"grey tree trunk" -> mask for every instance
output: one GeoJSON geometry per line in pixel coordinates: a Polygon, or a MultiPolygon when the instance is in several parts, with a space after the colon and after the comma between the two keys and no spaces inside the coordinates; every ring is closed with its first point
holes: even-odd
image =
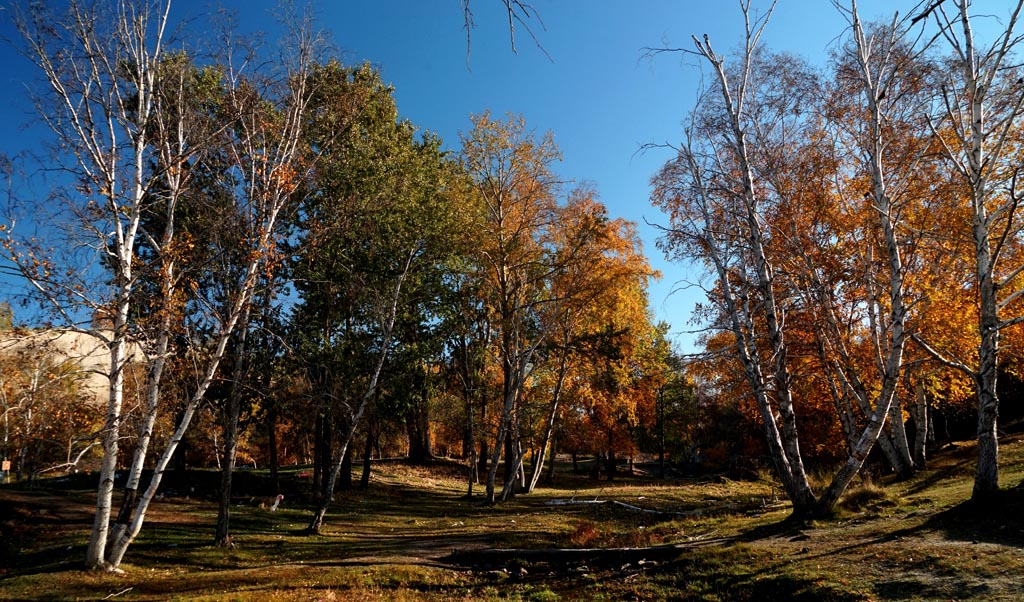
{"type": "Polygon", "coordinates": [[[549,410],[545,425],[544,435],[539,448],[536,453],[535,460],[532,467],[531,474],[526,487],[526,493],[532,493],[537,485],[543,470],[545,458],[550,444],[552,440],[559,407],[561,392],[567,370],[567,350],[563,347],[559,363],[558,374],[553,392],[549,410]]]}
{"type": "MultiPolygon", "coordinates": [[[[734,89],[724,66],[724,58],[714,51],[707,37],[702,41],[694,38],[697,51],[713,66],[729,126],[728,150],[738,169],[739,178],[736,196],[737,228],[741,229],[754,276],[753,283],[739,282],[742,297],[737,300],[732,297],[733,279],[723,257],[717,254],[711,258],[715,264],[733,332],[737,339],[740,358],[763,420],[770,453],[780,478],[793,503],[794,513],[800,515],[813,515],[816,500],[808,481],[800,450],[797,424],[791,395],[787,351],[778,311],[773,271],[766,254],[753,172],[751,165],[744,122],[747,97],[746,81],[751,75],[751,64],[762,32],[771,13],[771,9],[751,28],[748,18],[745,53],[741,58],[742,66],[734,89]],[[773,360],[769,379],[765,380],[754,336],[754,319],[750,311],[756,302],[767,336],[769,352],[773,360]],[[750,298],[750,293],[757,296],[756,301],[750,298]],[[781,420],[776,421],[776,409],[781,420]]],[[[716,234],[708,232],[703,235],[713,249],[716,234]]],[[[715,219],[706,206],[705,224],[713,224],[715,219]]]]}
{"type": "MultiPolygon", "coordinates": [[[[136,446],[124,489],[121,507],[110,537],[114,540],[124,534],[132,520],[136,507],[140,482],[159,410],[160,392],[160,385],[168,351],[170,338],[170,308],[166,306],[157,343],[147,376],[145,413],[139,425],[136,446]]],[[[164,297],[169,300],[171,295],[164,297]]]]}
{"type": "Polygon", "coordinates": [[[1006,234],[1019,232],[1019,223],[999,221],[1019,219],[1016,215],[1020,200],[1013,184],[1007,185],[1007,175],[1000,172],[1016,146],[1011,139],[1019,129],[1024,107],[1024,100],[1015,83],[1009,95],[999,90],[997,78],[1020,41],[1019,33],[1015,31],[1024,3],[1017,0],[1005,25],[988,49],[977,49],[974,38],[968,0],[954,1],[955,17],[943,17],[962,80],[943,88],[947,123],[956,136],[951,142],[934,132],[949,161],[960,175],[969,193],[972,222],[976,282],[979,298],[979,322],[978,363],[974,370],[960,362],[948,360],[929,348],[936,357],[972,375],[978,397],[978,419],[977,423],[978,457],[972,499],[985,502],[999,490],[999,448],[997,427],[999,408],[997,389],[1000,331],[1004,328],[1024,320],[1021,316],[1006,320],[1001,319],[1000,312],[1012,302],[1018,293],[1011,293],[1001,300],[998,293],[1024,269],[1020,264],[1000,270],[1006,234]],[[996,188],[1010,188],[1009,199],[999,199],[996,188]]]}
{"type": "Polygon", "coordinates": [[[246,309],[239,321],[238,342],[231,386],[226,406],[223,410],[224,450],[221,469],[220,497],[215,532],[214,545],[220,547],[234,547],[230,531],[230,513],[233,475],[236,461],[239,435],[239,423],[241,411],[243,387],[248,374],[247,349],[249,310],[246,309]]]}
{"type": "Polygon", "coordinates": [[[273,494],[277,495],[281,493],[279,474],[279,466],[277,432],[278,415],[278,411],[275,400],[273,405],[269,411],[267,417],[268,440],[269,456],[269,467],[273,494]]]}
{"type": "Polygon", "coordinates": [[[374,420],[371,418],[368,422],[365,442],[363,454],[362,473],[360,480],[360,489],[364,490],[368,489],[371,474],[374,430],[374,420]]]}
{"type": "MultiPolygon", "coordinates": [[[[886,328],[880,324],[877,315],[878,301],[872,300],[868,304],[881,387],[868,422],[845,464],[836,475],[819,501],[819,514],[831,514],[840,497],[860,470],[868,454],[881,433],[887,416],[892,409],[902,371],[902,361],[906,338],[905,325],[907,311],[904,302],[904,269],[899,241],[896,232],[898,211],[889,195],[883,164],[883,152],[886,142],[882,127],[882,111],[878,104],[884,95],[883,78],[872,66],[871,53],[880,43],[884,53],[895,45],[896,27],[885,45],[879,40],[867,41],[857,11],[857,4],[853,2],[851,11],[853,31],[862,84],[870,115],[871,132],[867,147],[873,186],[872,195],[885,245],[888,276],[887,298],[890,305],[886,328]]],[[[898,449],[900,461],[910,465],[901,413],[895,418],[900,424],[892,430],[902,434],[902,449],[898,449]]],[[[860,392],[867,389],[860,385],[860,392]]]]}
{"type": "Polygon", "coordinates": [[[320,534],[326,514],[333,500],[333,496],[346,454],[356,428],[368,405],[375,395],[383,367],[387,359],[399,306],[400,296],[405,279],[409,273],[417,250],[412,248],[404,261],[403,269],[396,279],[387,308],[388,314],[383,318],[382,325],[381,349],[365,392],[356,402],[354,407],[350,406],[350,413],[347,417],[347,428],[338,442],[337,450],[332,460],[332,468],[328,476],[323,498],[315,511],[306,531],[309,534],[320,534]]]}
{"type": "MultiPolygon", "coordinates": [[[[894,448],[899,458],[899,467],[895,467],[900,478],[909,478],[914,472],[915,463],[912,456],[908,437],[903,419],[903,407],[899,395],[894,395],[890,408],[888,419],[888,426],[894,448]]],[[[879,441],[883,438],[880,434],[879,441]]]]}

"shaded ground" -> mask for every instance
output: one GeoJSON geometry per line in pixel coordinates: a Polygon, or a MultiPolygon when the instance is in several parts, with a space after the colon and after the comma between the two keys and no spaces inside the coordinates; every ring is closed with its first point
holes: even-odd
{"type": "MultiPolygon", "coordinates": [[[[192,488],[155,503],[141,537],[129,551],[123,576],[78,571],[91,523],[93,492],[81,482],[52,482],[37,490],[0,487],[0,600],[116,599],[121,600],[558,600],[1020,600],[1024,592],[1024,490],[1008,489],[984,509],[962,502],[970,496],[973,450],[966,447],[944,451],[929,470],[908,482],[851,491],[844,510],[836,520],[797,525],[786,521],[788,507],[772,498],[778,489],[766,481],[711,480],[662,482],[629,477],[615,483],[596,482],[561,472],[558,488],[548,488],[494,508],[466,498],[459,465],[441,463],[426,469],[391,463],[378,465],[369,491],[339,495],[322,536],[299,535],[310,515],[300,478],[292,474],[283,507],[275,514],[259,507],[259,499],[241,497],[232,517],[237,548],[228,550],[211,547],[217,507],[192,488]]],[[[1004,441],[1004,483],[1015,484],[1023,477],[1024,443],[1004,441]]]]}

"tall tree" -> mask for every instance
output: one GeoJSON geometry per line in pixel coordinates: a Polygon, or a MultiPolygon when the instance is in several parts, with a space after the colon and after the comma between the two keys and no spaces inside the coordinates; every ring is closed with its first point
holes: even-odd
{"type": "Polygon", "coordinates": [[[518,452],[517,409],[537,351],[546,338],[536,327],[535,320],[541,306],[551,300],[547,279],[552,274],[550,234],[557,215],[557,181],[552,169],[553,163],[561,157],[550,133],[538,139],[528,130],[522,117],[509,116],[506,120],[496,120],[486,113],[473,118],[474,128],[462,137],[462,163],[484,208],[482,230],[478,233],[477,262],[485,303],[491,315],[490,325],[494,330],[501,377],[498,426],[489,460],[486,488],[487,502],[495,502],[495,484],[501,456],[505,457],[506,483],[510,483],[521,466],[521,456],[518,452]]]}
{"type": "MultiPolygon", "coordinates": [[[[908,336],[906,327],[908,308],[905,299],[904,247],[897,231],[904,226],[901,221],[904,205],[899,195],[906,183],[889,173],[895,146],[891,133],[906,106],[899,106],[900,99],[911,98],[909,113],[922,106],[912,95],[914,84],[909,74],[911,60],[903,43],[903,24],[894,19],[888,28],[881,28],[869,37],[865,32],[854,0],[848,13],[852,29],[853,72],[866,106],[867,122],[861,143],[865,165],[861,168],[870,176],[870,189],[864,196],[875,218],[872,230],[877,232],[882,258],[877,267],[869,260],[866,272],[867,312],[871,345],[879,388],[872,404],[862,377],[851,363],[834,322],[828,316],[824,322],[833,326],[830,337],[823,337],[823,346],[831,342],[839,361],[832,363],[840,381],[859,401],[869,422],[854,441],[852,437],[849,458],[822,497],[821,505],[830,511],[863,464],[870,450],[881,434],[887,417],[892,419],[891,429],[896,435],[899,465],[904,468],[904,476],[911,470],[912,464],[903,427],[902,411],[891,412],[902,373],[903,352],[908,336]]],[[[920,154],[925,147],[910,148],[920,154]]]]}
{"type": "MultiPolygon", "coordinates": [[[[544,370],[550,373],[550,382],[540,424],[537,428],[539,440],[533,452],[534,461],[525,491],[532,492],[539,480],[560,413],[565,383],[583,376],[584,364],[609,349],[610,338],[640,339],[651,330],[646,297],[646,280],[655,275],[647,263],[632,223],[608,218],[604,207],[589,188],[583,187],[574,191],[565,205],[559,208],[559,218],[553,232],[556,254],[556,268],[550,278],[551,302],[542,307],[539,316],[544,329],[550,333],[542,351],[544,356],[544,370]]],[[[623,361],[632,362],[638,357],[619,353],[623,361]]]]}
{"type": "Polygon", "coordinates": [[[943,113],[933,124],[934,133],[950,165],[960,181],[960,196],[970,209],[974,280],[978,295],[977,363],[970,366],[926,342],[925,336],[917,339],[941,361],[970,375],[976,386],[978,409],[978,459],[972,498],[983,502],[999,489],[999,450],[997,424],[999,405],[997,389],[1001,334],[1010,326],[1024,321],[1017,302],[1023,289],[1017,280],[1024,269],[1024,262],[1015,259],[1011,250],[1022,226],[1017,211],[1021,198],[1017,183],[1019,174],[1018,137],[1024,115],[1024,95],[1019,86],[1021,68],[1010,62],[1022,36],[1016,30],[1024,3],[1015,1],[1005,25],[988,48],[979,48],[973,29],[969,0],[955,0],[947,6],[937,5],[930,11],[952,52],[948,77],[940,88],[943,113]]]}
{"type": "Polygon", "coordinates": [[[19,244],[8,227],[7,249],[25,277],[70,327],[77,327],[81,308],[105,314],[112,328],[92,330],[104,341],[110,351],[108,403],[103,434],[103,454],[93,527],[86,555],[86,565],[95,568],[105,565],[114,477],[123,417],[124,369],[127,364],[138,240],[141,220],[157,178],[148,166],[155,153],[150,125],[157,103],[157,72],[165,53],[165,32],[169,24],[170,2],[154,3],[123,0],[111,4],[71,0],[61,13],[33,3],[18,20],[27,55],[45,80],[47,92],[40,101],[41,115],[64,151],[58,158],[78,182],[63,197],[83,236],[92,236],[91,247],[99,250],[87,267],[76,261],[66,270],[57,268],[49,254],[40,246],[19,244]],[[108,286],[96,287],[90,282],[102,268],[109,276],[108,286]]]}
{"type": "MultiPolygon", "coordinates": [[[[758,46],[771,11],[751,22],[749,18],[749,1],[742,5],[747,25],[744,47],[735,70],[728,71],[724,58],[714,51],[708,38],[694,40],[697,55],[709,62],[715,74],[714,88],[702,100],[711,110],[690,120],[686,141],[677,158],[666,166],[656,179],[655,203],[670,212],[673,224],[665,243],[670,250],[688,250],[709,263],[717,277],[716,295],[723,308],[723,317],[734,336],[742,366],[761,413],[769,449],[778,474],[798,513],[812,513],[816,500],[808,481],[800,450],[776,274],[766,249],[767,234],[763,216],[771,199],[761,196],[762,186],[756,181],[749,130],[753,128],[752,117],[759,114],[755,94],[758,90],[757,67],[768,63],[758,46]]],[[[790,88],[785,95],[790,98],[800,96],[790,88]]],[[[781,117],[786,111],[775,111],[781,117]]]]}
{"type": "Polygon", "coordinates": [[[253,71],[258,62],[254,53],[241,58],[230,54],[224,68],[224,113],[227,126],[221,132],[219,146],[231,167],[222,174],[229,182],[231,214],[239,220],[241,241],[238,251],[242,258],[233,282],[215,284],[224,294],[225,303],[219,307],[204,303],[201,295],[193,298],[202,310],[195,315],[208,324],[211,335],[198,350],[198,377],[167,444],[155,464],[153,475],[128,523],[118,530],[103,565],[116,570],[128,548],[141,531],[149,505],[155,497],[164,473],[217,374],[229,343],[240,324],[249,313],[260,278],[275,271],[280,232],[278,226],[281,217],[293,204],[313,162],[304,156],[303,130],[314,85],[310,78],[319,48],[319,38],[307,18],[292,15],[285,25],[288,32],[284,44],[289,50],[278,64],[263,65],[263,71],[253,71]]]}
{"type": "Polygon", "coordinates": [[[194,207],[209,198],[226,198],[223,189],[211,189],[208,164],[217,153],[216,139],[221,133],[221,71],[214,67],[200,69],[187,54],[178,53],[165,57],[158,67],[153,117],[150,124],[155,152],[150,167],[157,176],[142,219],[137,255],[139,259],[133,316],[135,336],[145,341],[150,360],[146,375],[142,414],[138,419],[134,450],[114,531],[114,538],[126,529],[135,510],[139,486],[161,405],[161,384],[174,338],[182,336],[188,300],[182,285],[193,291],[202,276],[194,266],[205,262],[196,252],[195,216],[205,211],[194,207]],[[183,211],[182,204],[192,205],[183,211]]]}
{"type": "Polygon", "coordinates": [[[302,326],[303,347],[309,354],[309,381],[316,384],[325,416],[337,434],[326,475],[323,497],[310,522],[309,532],[320,531],[356,428],[378,390],[384,365],[394,352],[398,338],[395,325],[420,302],[432,267],[442,263],[448,251],[445,242],[456,220],[447,194],[455,179],[453,166],[443,155],[438,138],[420,134],[410,122],[399,118],[391,88],[383,84],[377,71],[366,65],[351,70],[332,62],[318,71],[317,117],[307,130],[312,148],[325,148],[317,167],[314,190],[303,210],[303,235],[296,254],[296,285],[303,298],[293,318],[302,326]]]}
{"type": "MultiPolygon", "coordinates": [[[[901,421],[890,429],[898,441],[902,432],[902,412],[891,411],[901,376],[908,310],[905,300],[905,239],[899,233],[905,184],[887,172],[894,165],[892,131],[898,112],[908,105],[908,58],[900,54],[904,24],[895,23],[868,37],[853,6],[848,12],[854,37],[848,48],[847,74],[865,101],[864,125],[856,129],[862,165],[840,167],[835,158],[818,155],[822,140],[813,103],[821,95],[817,76],[791,57],[770,54],[757,46],[771,12],[751,21],[749,2],[743,2],[747,43],[734,63],[715,53],[708,38],[694,40],[697,55],[709,63],[716,77],[712,88],[688,123],[685,145],[656,178],[654,201],[670,213],[672,225],[662,242],[670,252],[690,252],[707,263],[717,278],[709,296],[719,308],[711,317],[731,332],[743,371],[760,413],[770,454],[798,515],[829,514],[882,433],[888,416],[901,421]],[[815,498],[806,476],[794,402],[796,394],[804,391],[799,367],[807,363],[801,356],[819,356],[846,430],[849,456],[819,500],[815,498]],[[857,232],[870,235],[871,247],[861,256],[863,281],[848,281],[851,268],[814,246],[834,247],[847,237],[842,231],[822,232],[808,220],[829,210],[831,186],[825,176],[868,180],[868,189],[857,232]],[[865,423],[855,429],[849,399],[856,399],[865,423]],[[815,326],[810,343],[797,315],[815,326]],[[860,298],[839,300],[849,291],[860,291],[860,298]],[[839,315],[851,306],[861,318],[839,315]],[[895,97],[883,103],[887,90],[895,97]]],[[[909,450],[903,437],[900,460],[909,465],[909,450]]],[[[928,146],[920,144],[902,152],[919,153],[928,146]]]]}

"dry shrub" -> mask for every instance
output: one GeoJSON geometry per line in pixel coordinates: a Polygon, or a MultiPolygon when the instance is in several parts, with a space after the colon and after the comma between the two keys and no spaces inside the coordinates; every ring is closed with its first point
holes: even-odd
{"type": "Polygon", "coordinates": [[[850,512],[878,511],[883,508],[898,506],[898,498],[886,489],[870,483],[866,483],[859,486],[850,488],[843,497],[839,506],[842,510],[850,512]]]}
{"type": "Polygon", "coordinates": [[[606,539],[605,527],[593,521],[585,519],[577,520],[573,533],[569,536],[569,540],[573,547],[583,548],[600,547],[606,539]]]}

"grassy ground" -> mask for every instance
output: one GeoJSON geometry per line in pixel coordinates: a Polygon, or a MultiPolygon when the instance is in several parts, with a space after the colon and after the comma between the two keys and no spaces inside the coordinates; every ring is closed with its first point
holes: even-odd
{"type": "MultiPolygon", "coordinates": [[[[1024,600],[1024,490],[1010,488],[989,508],[967,505],[973,471],[973,448],[965,444],[936,456],[931,468],[908,482],[853,488],[835,520],[799,525],[787,522],[788,506],[773,499],[778,490],[769,480],[745,481],[659,482],[641,477],[601,483],[564,473],[556,480],[561,484],[495,507],[483,506],[479,497],[467,501],[460,467],[441,463],[426,469],[388,462],[376,466],[370,491],[339,494],[322,536],[301,535],[311,511],[300,495],[287,495],[281,510],[271,513],[252,502],[237,506],[232,517],[237,546],[230,550],[211,547],[216,506],[204,499],[170,496],[156,503],[141,536],[129,551],[122,576],[79,570],[89,529],[93,491],[62,482],[32,489],[0,487],[0,600],[297,600],[805,600],[1024,600]],[[650,548],[641,552],[612,548],[650,548]],[[558,548],[577,552],[539,551],[558,548]]],[[[1024,478],[1024,438],[1018,435],[1003,442],[1003,482],[1011,488],[1024,478]]]]}

